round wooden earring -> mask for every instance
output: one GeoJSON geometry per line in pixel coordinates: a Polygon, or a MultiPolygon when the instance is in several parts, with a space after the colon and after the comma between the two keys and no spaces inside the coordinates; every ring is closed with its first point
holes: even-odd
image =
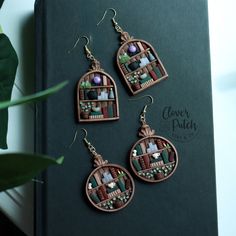
{"type": "Polygon", "coordinates": [[[137,177],[147,182],[157,183],[165,180],[172,176],[176,169],[178,164],[178,154],[176,149],[174,145],[167,139],[161,136],[155,135],[155,131],[146,123],[145,115],[147,106],[145,106],[140,118],[142,125],[138,134],[141,138],[132,146],[129,157],[130,159],[130,164],[133,171],[137,177]]]}
{"type": "Polygon", "coordinates": [[[143,124],[139,133],[139,137],[143,137],[135,143],[132,148],[130,152],[130,164],[133,171],[139,178],[147,182],[160,182],[169,178],[175,171],[177,167],[178,163],[178,154],[176,149],[172,143],[167,139],[161,136],[154,135],[155,131],[150,129],[150,128],[147,124],[143,124]]]}
{"type": "Polygon", "coordinates": [[[84,139],[87,144],[89,149],[93,155],[95,169],[91,173],[88,178],[86,182],[86,194],[89,201],[93,206],[99,210],[107,212],[115,212],[120,210],[126,207],[131,201],[133,197],[135,189],[135,185],[132,177],[128,171],[123,167],[119,165],[115,164],[109,164],[107,160],[103,160],[102,156],[96,152],[95,148],[85,139],[84,139]]]}

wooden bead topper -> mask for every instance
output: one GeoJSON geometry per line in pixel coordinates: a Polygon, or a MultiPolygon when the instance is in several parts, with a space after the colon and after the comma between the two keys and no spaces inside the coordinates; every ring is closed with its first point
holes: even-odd
{"type": "Polygon", "coordinates": [[[89,176],[86,183],[86,194],[89,200],[93,206],[100,210],[107,212],[114,212],[122,209],[128,205],[133,197],[134,193],[134,182],[131,176],[128,171],[124,168],[118,165],[112,164],[107,164],[107,162],[103,162],[103,164],[100,164],[89,176]]]}
{"type": "Polygon", "coordinates": [[[79,122],[89,122],[104,121],[115,120],[119,119],[119,109],[117,89],[116,85],[114,81],[109,74],[106,73],[101,69],[99,64],[87,73],[79,80],[77,88],[78,118],[79,122]]]}
{"type": "Polygon", "coordinates": [[[118,66],[123,78],[128,86],[129,89],[133,95],[134,95],[161,81],[169,77],[165,69],[154,48],[150,44],[143,40],[137,39],[133,39],[129,36],[127,32],[122,32],[121,39],[123,40],[122,45],[119,49],[117,55],[117,62],[118,66]]]}
{"type": "Polygon", "coordinates": [[[170,141],[163,137],[154,135],[154,130],[151,130],[147,124],[143,125],[139,134],[143,138],[137,141],[133,146],[130,153],[130,164],[132,169],[137,176],[141,179],[147,182],[160,182],[170,177],[175,171],[177,167],[178,163],[178,156],[177,151],[173,144],[170,141]]]}

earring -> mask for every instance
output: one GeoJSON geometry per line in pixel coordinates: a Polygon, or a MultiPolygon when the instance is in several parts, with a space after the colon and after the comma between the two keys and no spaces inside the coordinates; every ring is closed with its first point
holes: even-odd
{"type": "MultiPolygon", "coordinates": [[[[130,152],[130,164],[133,171],[139,178],[147,182],[160,182],[170,177],[175,171],[177,167],[178,163],[178,154],[176,149],[174,145],[167,139],[163,137],[155,135],[155,130],[151,129],[149,125],[146,122],[146,115],[147,109],[153,102],[153,97],[149,95],[143,97],[147,97],[151,98],[151,102],[149,105],[145,105],[141,114],[140,115],[140,121],[142,125],[138,134],[142,138],[137,141],[133,146],[130,152]]],[[[130,99],[133,100],[138,100],[136,99],[130,99]]]]}
{"type": "Polygon", "coordinates": [[[89,41],[88,37],[83,36],[78,38],[73,48],[75,48],[77,44],[80,40],[82,38],[86,39],[87,42],[84,48],[86,56],[91,62],[91,67],[88,72],[81,77],[78,83],[77,88],[77,104],[78,122],[93,122],[102,121],[119,120],[119,112],[118,97],[117,88],[115,82],[112,77],[101,68],[100,63],[92,54],[88,47],[89,41]]]}
{"type": "Polygon", "coordinates": [[[168,76],[167,72],[162,63],[157,53],[150,43],[140,39],[135,39],[129,35],[129,33],[124,31],[118,24],[115,19],[116,15],[116,9],[110,8],[105,11],[103,16],[101,20],[97,24],[97,26],[103,21],[108,11],[110,10],[114,12],[114,16],[111,20],[116,31],[121,34],[121,43],[122,45],[119,49],[117,53],[117,64],[123,78],[128,86],[130,92],[134,95],[163,80],[167,78],[168,76]]]}
{"type": "Polygon", "coordinates": [[[128,171],[124,168],[119,165],[115,164],[108,164],[108,161],[103,159],[101,155],[97,153],[95,148],[87,139],[87,132],[85,129],[81,129],[85,132],[84,142],[93,156],[95,169],[91,172],[86,182],[86,194],[91,204],[98,209],[102,211],[109,212],[114,212],[122,209],[128,205],[132,199],[134,194],[135,187],[133,179],[128,171]]]}

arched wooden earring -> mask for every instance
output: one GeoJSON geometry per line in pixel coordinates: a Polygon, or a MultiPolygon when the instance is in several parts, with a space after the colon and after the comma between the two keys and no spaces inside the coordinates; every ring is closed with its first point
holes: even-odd
{"type": "Polygon", "coordinates": [[[87,36],[82,36],[75,42],[74,49],[81,38],[84,38],[88,41],[84,47],[86,56],[91,62],[91,67],[88,72],[81,77],[78,83],[77,88],[77,104],[78,122],[93,122],[102,121],[119,120],[119,111],[118,96],[116,84],[112,77],[101,68],[100,63],[92,54],[88,48],[89,40],[87,36]]]}
{"type": "MultiPolygon", "coordinates": [[[[146,105],[143,110],[140,116],[140,121],[142,125],[140,129],[138,134],[141,138],[135,143],[131,149],[129,158],[131,167],[136,176],[145,181],[154,183],[163,181],[170,177],[175,171],[177,167],[178,163],[178,154],[176,149],[174,145],[167,139],[161,136],[155,135],[155,131],[146,123],[146,118],[145,114],[149,105],[146,105]]],[[[153,97],[149,95],[148,96],[151,100],[151,105],[153,102],[153,97]]]]}
{"type": "Polygon", "coordinates": [[[84,141],[89,150],[92,154],[94,159],[94,165],[96,168],[91,173],[88,178],[86,182],[86,194],[90,203],[99,210],[107,212],[114,212],[122,209],[128,205],[131,201],[133,197],[135,188],[134,182],[132,177],[128,171],[120,165],[114,164],[108,164],[108,161],[103,159],[101,155],[97,153],[95,148],[87,139],[87,132],[84,128],[85,136],[84,141]]]}
{"type": "Polygon", "coordinates": [[[113,11],[114,15],[112,19],[113,25],[116,31],[121,34],[121,43],[122,45],[119,49],[117,53],[117,64],[122,76],[126,83],[131,93],[134,95],[163,80],[167,78],[168,76],[167,72],[162,63],[157,53],[150,43],[140,39],[135,39],[129,35],[129,33],[124,31],[118,24],[115,19],[116,15],[116,9],[110,8],[105,11],[103,16],[101,20],[96,24],[99,25],[103,21],[108,11],[109,10],[113,11]]]}

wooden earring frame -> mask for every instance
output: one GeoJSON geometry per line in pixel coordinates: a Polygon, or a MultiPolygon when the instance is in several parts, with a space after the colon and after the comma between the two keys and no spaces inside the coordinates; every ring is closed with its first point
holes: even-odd
{"type": "Polygon", "coordinates": [[[86,182],[86,194],[89,201],[93,206],[99,210],[107,212],[115,212],[121,210],[127,206],[131,201],[134,195],[135,187],[133,179],[129,172],[126,169],[119,165],[113,164],[102,164],[92,171],[88,178],[86,182]],[[104,177],[102,177],[102,173],[106,173],[107,181],[109,182],[104,183],[104,177]]]}
{"type": "Polygon", "coordinates": [[[95,59],[92,64],[92,69],[81,77],[77,85],[77,114],[79,122],[91,122],[110,121],[119,119],[119,105],[117,87],[115,82],[113,78],[100,67],[100,63],[95,59]],[[96,84],[92,80],[96,77],[101,79],[100,83],[96,84]]]}
{"type": "Polygon", "coordinates": [[[151,135],[138,140],[132,147],[129,155],[130,161],[130,165],[132,169],[136,176],[144,181],[152,183],[156,183],[161,182],[171,177],[174,173],[178,165],[178,154],[176,149],[174,145],[167,139],[161,136],[151,135]],[[145,152],[147,145],[151,143],[155,146],[157,146],[156,150],[151,152],[145,152]],[[137,150],[139,145],[142,151],[143,148],[143,153],[134,157],[134,150],[137,150]],[[164,143],[168,145],[167,147],[160,148],[158,145],[159,142],[164,143]],[[165,156],[164,154],[165,151],[165,156]]]}
{"type": "Polygon", "coordinates": [[[168,74],[159,57],[153,46],[149,43],[143,40],[139,39],[134,39],[129,36],[127,32],[123,32],[121,37],[122,41],[122,45],[119,49],[117,53],[117,59],[116,59],[118,67],[122,76],[130,91],[133,95],[137,94],[154,85],[162,81],[163,80],[168,78],[168,74]],[[135,52],[131,57],[128,51],[130,47],[136,50],[136,54],[135,52]],[[132,66],[132,69],[128,68],[132,66]]]}

